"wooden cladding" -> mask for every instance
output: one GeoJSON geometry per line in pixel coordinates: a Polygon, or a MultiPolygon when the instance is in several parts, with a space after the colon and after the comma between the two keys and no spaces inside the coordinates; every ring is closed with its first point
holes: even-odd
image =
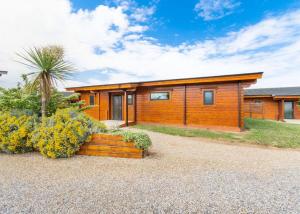
{"type": "Polygon", "coordinates": [[[148,97],[152,90],[148,88],[142,88],[137,90],[137,122],[169,124],[173,124],[197,126],[216,126],[235,127],[239,127],[239,121],[238,98],[242,93],[238,91],[243,89],[236,83],[227,83],[225,84],[216,84],[206,85],[203,87],[198,85],[180,86],[174,86],[171,95],[170,100],[158,102],[151,102],[148,97]],[[217,87],[217,92],[214,93],[214,105],[205,106],[204,103],[203,91],[213,89],[215,92],[217,87]]]}
{"type": "MultiPolygon", "coordinates": [[[[164,87],[145,87],[137,88],[135,92],[128,92],[124,91],[111,93],[107,91],[95,92],[95,106],[86,112],[91,116],[100,120],[108,120],[112,119],[112,106],[111,99],[114,94],[120,94],[123,98],[123,120],[132,121],[138,123],[153,123],[177,125],[183,125],[199,127],[220,127],[227,130],[238,130],[243,128],[244,106],[243,93],[244,83],[234,82],[228,83],[220,83],[200,85],[183,85],[168,87],[164,91],[164,87]],[[169,99],[157,100],[154,101],[150,99],[152,93],[162,93],[167,91],[169,99]],[[213,92],[213,105],[205,105],[205,92],[213,92]],[[126,96],[132,95],[132,104],[126,103],[126,96]]],[[[89,93],[81,93],[82,99],[88,99],[89,93]]]]}
{"type": "MultiPolygon", "coordinates": [[[[282,120],[284,120],[284,99],[278,100],[277,100],[272,97],[250,97],[246,96],[244,100],[245,116],[246,117],[258,119],[282,120]]],[[[291,100],[290,101],[294,101],[294,118],[296,119],[300,119],[300,109],[297,104],[297,101],[291,100]]],[[[288,101],[288,97],[286,100],[288,101]]]]}

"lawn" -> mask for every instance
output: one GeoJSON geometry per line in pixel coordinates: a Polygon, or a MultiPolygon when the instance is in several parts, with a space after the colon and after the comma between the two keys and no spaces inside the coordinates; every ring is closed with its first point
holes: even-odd
{"type": "Polygon", "coordinates": [[[300,148],[300,125],[286,123],[273,121],[252,119],[245,119],[245,124],[246,132],[242,133],[233,133],[207,130],[203,129],[193,129],[173,127],[168,126],[148,125],[137,125],[133,127],[141,129],[173,135],[189,137],[199,137],[217,140],[252,143],[257,144],[266,145],[283,148],[300,148]]]}

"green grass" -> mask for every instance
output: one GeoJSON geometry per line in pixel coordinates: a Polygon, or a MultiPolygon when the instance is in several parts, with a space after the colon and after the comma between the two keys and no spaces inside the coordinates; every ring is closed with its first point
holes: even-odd
{"type": "Polygon", "coordinates": [[[168,126],[150,125],[138,125],[134,126],[135,128],[147,130],[166,134],[179,136],[208,138],[208,139],[229,141],[242,142],[252,143],[264,145],[268,145],[277,147],[288,148],[300,148],[300,125],[290,124],[279,122],[264,120],[246,119],[245,124],[246,132],[240,133],[234,133],[215,131],[200,129],[193,129],[173,127],[168,126]]]}
{"type": "Polygon", "coordinates": [[[259,144],[285,148],[300,148],[300,125],[294,124],[289,124],[281,122],[263,120],[245,119],[245,128],[250,131],[245,135],[245,140],[259,144]]]}

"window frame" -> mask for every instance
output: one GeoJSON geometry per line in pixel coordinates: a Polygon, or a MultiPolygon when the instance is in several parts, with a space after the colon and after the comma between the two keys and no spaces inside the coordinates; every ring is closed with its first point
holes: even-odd
{"type": "Polygon", "coordinates": [[[202,93],[203,97],[203,105],[206,106],[214,106],[215,104],[216,99],[215,98],[215,93],[216,93],[214,89],[207,89],[203,90],[203,95],[202,93]],[[212,94],[212,103],[206,103],[205,99],[205,95],[207,92],[211,92],[212,94]]]}
{"type": "Polygon", "coordinates": [[[95,94],[90,94],[89,97],[89,105],[91,106],[95,106],[95,94]],[[91,104],[91,97],[93,97],[93,104],[91,104]]]}
{"type": "Polygon", "coordinates": [[[150,101],[166,101],[171,99],[171,95],[169,91],[153,91],[151,92],[150,93],[150,101]],[[166,99],[152,99],[152,96],[151,95],[156,93],[167,93],[168,94],[168,98],[166,99]]]}
{"type": "Polygon", "coordinates": [[[133,102],[134,98],[134,95],[132,94],[128,94],[127,97],[127,104],[129,105],[133,105],[133,104],[134,100],[133,102]],[[131,102],[129,102],[129,96],[131,96],[131,102]]]}

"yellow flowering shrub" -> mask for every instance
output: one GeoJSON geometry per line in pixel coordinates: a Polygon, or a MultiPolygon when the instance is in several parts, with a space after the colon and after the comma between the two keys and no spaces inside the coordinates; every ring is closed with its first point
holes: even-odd
{"type": "Polygon", "coordinates": [[[31,137],[31,133],[34,129],[35,119],[33,116],[29,116],[24,114],[22,115],[15,114],[8,112],[0,112],[0,151],[7,153],[22,153],[29,152],[33,151],[33,145],[30,139],[31,137]]]}
{"type": "Polygon", "coordinates": [[[40,152],[44,156],[51,158],[65,158],[73,156],[80,148],[80,147],[84,142],[88,142],[91,138],[92,133],[98,132],[100,127],[104,129],[99,131],[104,131],[106,127],[99,125],[95,126],[95,124],[92,120],[82,113],[78,112],[78,110],[70,108],[72,109],[63,109],[59,110],[52,116],[47,118],[36,128],[32,134],[32,141],[35,146],[40,152]]]}

